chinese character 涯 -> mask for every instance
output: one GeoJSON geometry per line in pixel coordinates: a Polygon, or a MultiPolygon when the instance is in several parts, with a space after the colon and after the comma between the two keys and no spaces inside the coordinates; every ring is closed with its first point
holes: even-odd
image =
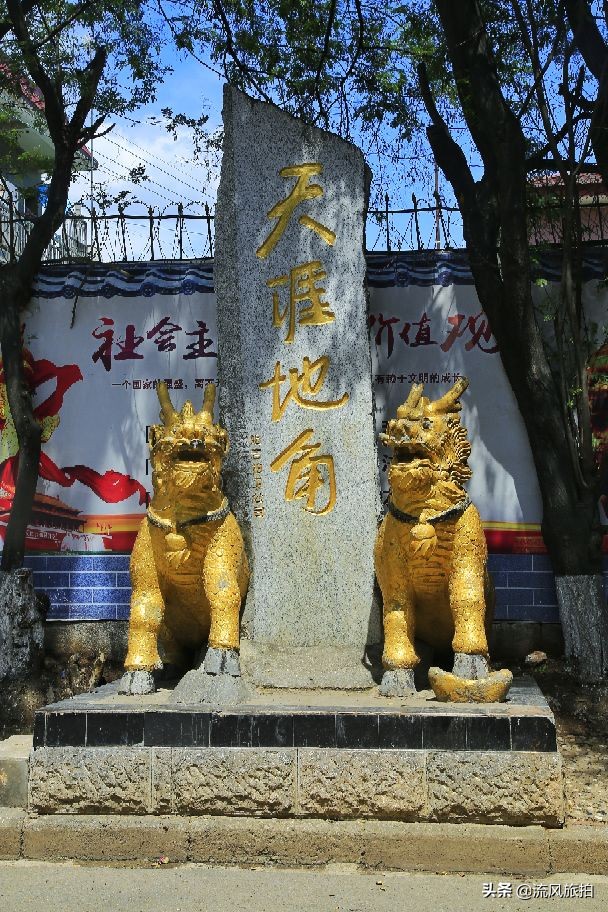
{"type": "MultiPolygon", "coordinates": [[[[318,163],[310,163],[282,168],[279,173],[282,178],[296,177],[296,183],[289,195],[270,209],[266,216],[270,219],[279,219],[266,239],[255,253],[261,259],[267,258],[274,248],[283,234],[296,207],[306,200],[311,200],[322,196],[324,191],[319,184],[309,183],[311,177],[322,173],[323,167],[318,163]]],[[[320,236],[328,245],[333,246],[336,238],[335,233],[314,219],[306,215],[300,215],[299,224],[312,230],[320,236]]]]}
{"type": "Polygon", "coordinates": [[[349,400],[349,393],[344,393],[339,400],[315,401],[308,397],[316,397],[320,392],[325,381],[330,362],[329,356],[322,356],[312,363],[308,357],[304,357],[301,373],[297,368],[290,368],[287,376],[282,371],[280,361],[276,362],[273,377],[259,385],[261,389],[273,389],[272,421],[279,421],[283,416],[291,400],[302,408],[322,410],[340,408],[349,400]],[[281,386],[288,378],[289,388],[281,400],[281,386]]]}
{"type": "Polygon", "coordinates": [[[316,515],[325,515],[332,511],[336,502],[336,483],[333,457],[328,455],[317,455],[321,447],[318,443],[309,443],[313,433],[313,429],[306,429],[274,459],[270,466],[272,472],[278,472],[291,460],[285,491],[285,501],[294,501],[300,498],[306,501],[304,509],[316,515]],[[324,506],[316,508],[317,496],[320,490],[326,498],[324,506]]]}
{"type": "Polygon", "coordinates": [[[284,275],[268,280],[266,284],[272,289],[289,284],[289,303],[281,313],[279,292],[274,289],[272,293],[273,307],[273,326],[281,328],[288,319],[288,327],[285,342],[292,343],[295,337],[296,315],[296,306],[304,302],[309,302],[308,306],[301,308],[298,315],[298,324],[303,326],[322,325],[335,321],[335,316],[328,302],[322,299],[326,289],[317,285],[328,276],[320,261],[312,261],[292,268],[289,275],[284,275]]]}

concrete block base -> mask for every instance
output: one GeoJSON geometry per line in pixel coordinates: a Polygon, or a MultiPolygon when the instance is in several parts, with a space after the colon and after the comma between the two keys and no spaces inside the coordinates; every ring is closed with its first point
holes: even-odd
{"type": "Polygon", "coordinates": [[[208,748],[189,749],[127,748],[62,748],[37,749],[30,758],[29,811],[38,814],[155,814],[281,817],[313,817],[339,820],[362,819],[510,824],[540,824],[549,828],[563,825],[564,809],[561,761],[557,753],[523,752],[445,752],[398,750],[380,750],[208,748]]]}
{"type": "Polygon", "coordinates": [[[563,781],[553,716],[534,682],[523,678],[513,685],[509,703],[484,705],[438,703],[431,692],[420,692],[407,699],[382,697],[373,692],[301,691],[259,693],[246,705],[219,710],[214,707],[171,703],[169,690],[127,699],[112,686],[48,707],[38,712],[29,769],[28,808],[32,814],[92,814],[209,816],[346,820],[374,820],[562,826],[564,819],[563,781]]]}
{"type": "Polygon", "coordinates": [[[292,868],[348,865],[360,870],[493,874],[525,877],[555,874],[605,874],[608,855],[608,827],[573,827],[563,830],[548,830],[538,826],[520,827],[363,820],[339,821],[312,819],[263,819],[247,817],[206,817],[53,815],[33,818],[15,809],[0,809],[0,859],[39,859],[51,862],[71,861],[146,864],[164,854],[173,863],[187,862],[217,865],[272,866],[292,868]]]}
{"type": "Polygon", "coordinates": [[[28,758],[32,748],[32,735],[15,735],[0,743],[0,807],[25,807],[27,800],[28,768],[28,758]]]}

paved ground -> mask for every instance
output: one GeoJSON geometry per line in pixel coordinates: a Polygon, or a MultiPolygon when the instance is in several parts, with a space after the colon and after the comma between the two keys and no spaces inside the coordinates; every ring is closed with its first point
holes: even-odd
{"type": "Polygon", "coordinates": [[[280,870],[253,870],[196,865],[127,867],[82,866],[28,861],[0,862],[0,912],[26,912],[30,910],[49,912],[212,912],[372,912],[488,912],[536,912],[548,910],[568,912],[588,912],[608,909],[608,876],[574,875],[555,875],[549,878],[529,878],[525,881],[493,875],[440,875],[383,873],[365,874],[338,867],[320,872],[280,870]],[[594,898],[572,898],[572,884],[586,885],[594,891],[594,898]],[[525,898],[535,892],[552,890],[562,894],[551,898],[525,898]],[[504,895],[485,897],[491,882],[493,890],[504,895]]]}

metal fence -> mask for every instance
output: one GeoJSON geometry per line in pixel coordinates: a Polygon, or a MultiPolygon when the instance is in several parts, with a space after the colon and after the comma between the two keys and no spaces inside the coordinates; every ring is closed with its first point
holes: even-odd
{"type": "MultiPolygon", "coordinates": [[[[189,261],[212,257],[214,252],[214,214],[206,203],[199,214],[185,211],[183,204],[177,204],[175,211],[119,206],[112,213],[79,207],[68,215],[45,254],[46,262],[121,262],[166,260],[189,261]]],[[[370,251],[401,251],[433,249],[459,249],[464,246],[461,215],[457,208],[445,204],[436,193],[434,200],[421,200],[412,194],[412,207],[394,209],[387,194],[383,209],[369,209],[366,227],[366,248],[370,251]]],[[[33,222],[33,217],[0,199],[0,264],[20,256],[33,222]]],[[[529,212],[530,244],[556,245],[561,243],[562,210],[558,203],[531,206],[529,212]]],[[[580,205],[581,240],[602,244],[608,237],[608,208],[599,195],[580,205]]]]}

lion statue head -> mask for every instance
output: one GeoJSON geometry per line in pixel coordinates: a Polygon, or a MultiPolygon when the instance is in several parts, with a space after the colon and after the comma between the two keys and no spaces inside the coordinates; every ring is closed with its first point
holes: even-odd
{"type": "Polygon", "coordinates": [[[438,498],[449,501],[463,497],[463,485],[472,475],[467,461],[472,449],[460,420],[460,397],[468,386],[467,378],[460,378],[448,392],[438,400],[432,401],[423,396],[423,384],[413,384],[406,400],[397,410],[397,417],[388,422],[386,433],[379,435],[382,442],[394,451],[388,476],[391,490],[399,492],[401,504],[412,512],[423,509],[432,501],[438,498]]]}
{"type": "Polygon", "coordinates": [[[202,506],[205,501],[213,502],[222,493],[221,466],[228,449],[228,435],[224,428],[212,422],[216,390],[214,383],[208,384],[205,389],[203,406],[200,412],[195,412],[191,402],[187,400],[180,412],[173,407],[165,382],[158,381],[157,392],[161,407],[160,416],[162,424],[150,426],[149,441],[155,502],[164,501],[173,504],[178,497],[181,503],[195,502],[202,506]]]}

